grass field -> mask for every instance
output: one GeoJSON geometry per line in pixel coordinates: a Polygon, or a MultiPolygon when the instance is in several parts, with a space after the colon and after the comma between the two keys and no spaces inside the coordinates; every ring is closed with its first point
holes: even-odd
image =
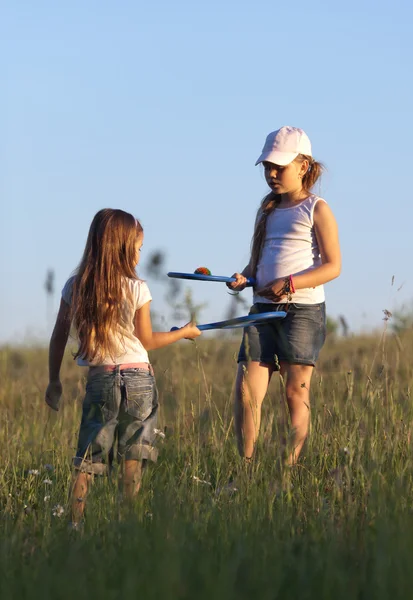
{"type": "Polygon", "coordinates": [[[413,465],[411,447],[413,416],[411,393],[413,385],[413,333],[409,331],[399,337],[388,336],[328,340],[313,378],[311,433],[297,467],[281,482],[279,474],[279,440],[285,435],[288,425],[280,380],[274,376],[265,405],[257,458],[250,473],[246,473],[236,454],[232,423],[232,390],[238,342],[222,338],[194,343],[184,342],[152,354],[160,394],[162,427],[167,437],[159,440],[160,460],[145,473],[142,491],[134,507],[127,509],[119,501],[115,475],[110,479],[95,479],[87,510],[87,518],[83,534],[68,531],[68,496],[71,478],[70,461],[75,448],[84,383],[84,371],[75,366],[69,352],[63,366],[64,402],[59,414],[52,414],[42,400],[47,381],[47,351],[39,348],[3,348],[0,352],[1,385],[0,394],[0,491],[1,507],[0,544],[0,600],[27,598],[58,599],[179,598],[216,599],[249,598],[260,599],[402,599],[413,598],[413,465]],[[232,496],[221,492],[221,488],[235,472],[240,490],[232,496]]]}

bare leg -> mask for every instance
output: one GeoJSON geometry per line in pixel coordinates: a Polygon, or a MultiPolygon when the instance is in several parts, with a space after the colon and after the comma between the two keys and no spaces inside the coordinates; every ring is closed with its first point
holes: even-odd
{"type": "Polygon", "coordinates": [[[142,474],[143,468],[143,460],[125,460],[123,468],[123,487],[124,495],[126,500],[130,500],[134,498],[138,493],[140,489],[141,485],[142,474]]]}
{"type": "Polygon", "coordinates": [[[286,397],[289,409],[293,434],[293,447],[286,461],[288,465],[294,465],[298,458],[308,433],[310,418],[310,386],[313,370],[313,366],[295,364],[281,363],[281,375],[286,377],[286,397]]]}
{"type": "Polygon", "coordinates": [[[253,361],[249,362],[240,362],[238,367],[235,390],[235,426],[239,455],[248,459],[252,457],[256,440],[259,432],[261,416],[261,408],[273,371],[273,367],[258,362],[253,361]]]}
{"type": "Polygon", "coordinates": [[[92,475],[85,473],[76,471],[74,475],[74,479],[72,491],[72,524],[78,524],[82,521],[84,514],[86,498],[89,486],[92,480],[92,475]]]}

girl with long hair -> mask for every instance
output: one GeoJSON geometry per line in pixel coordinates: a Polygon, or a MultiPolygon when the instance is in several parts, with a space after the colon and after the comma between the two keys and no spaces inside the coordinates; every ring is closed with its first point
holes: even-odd
{"type": "Polygon", "coordinates": [[[75,274],[68,279],[63,289],[61,302],[49,349],[49,382],[45,397],[46,402],[53,410],[58,410],[62,391],[60,372],[64,352],[71,326],[74,326],[79,343],[75,356],[79,365],[89,368],[76,455],[73,461],[75,472],[72,494],[72,524],[76,529],[83,517],[86,495],[93,475],[106,473],[113,453],[114,443],[117,439],[117,457],[122,465],[123,492],[127,499],[133,498],[139,490],[143,465],[149,460],[155,461],[158,453],[155,444],[158,407],[158,396],[153,371],[146,351],[162,347],[184,338],[192,339],[200,335],[200,330],[192,323],[171,332],[152,332],[150,312],[151,295],[147,284],[137,276],[135,269],[138,265],[143,242],[143,228],[133,215],[118,209],[103,209],[96,214],[91,224],[83,256],[75,274]]]}

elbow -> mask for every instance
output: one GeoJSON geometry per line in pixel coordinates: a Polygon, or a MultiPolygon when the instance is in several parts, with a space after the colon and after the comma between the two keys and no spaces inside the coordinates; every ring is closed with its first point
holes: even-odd
{"type": "Polygon", "coordinates": [[[325,278],[324,283],[330,282],[331,281],[339,277],[341,273],[341,263],[336,263],[332,261],[331,262],[325,263],[324,262],[326,269],[325,274],[325,278]]]}
{"type": "Polygon", "coordinates": [[[152,340],[147,340],[145,339],[143,340],[140,338],[141,343],[145,350],[148,351],[152,350],[153,349],[153,345],[152,340]]]}
{"type": "Polygon", "coordinates": [[[341,273],[342,268],[341,261],[336,267],[336,277],[339,277],[341,273]]]}
{"type": "Polygon", "coordinates": [[[339,277],[341,273],[341,263],[332,265],[332,279],[335,279],[339,277]]]}

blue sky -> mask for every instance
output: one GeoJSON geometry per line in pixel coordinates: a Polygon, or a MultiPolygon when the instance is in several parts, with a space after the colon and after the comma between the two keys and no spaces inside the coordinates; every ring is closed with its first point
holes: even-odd
{"type": "MultiPolygon", "coordinates": [[[[312,140],[314,156],[328,166],[319,191],[331,205],[339,224],[343,258],[342,277],[326,286],[327,309],[330,316],[345,315],[353,332],[382,326],[382,309],[397,309],[413,300],[411,259],[413,211],[410,184],[413,157],[412,8],[411,2],[291,2],[187,2],[62,2],[40,1],[3,2],[0,23],[2,90],[0,97],[0,189],[3,216],[0,221],[1,274],[0,341],[16,341],[48,335],[47,308],[44,286],[47,268],[55,269],[58,291],[79,261],[93,214],[102,207],[119,207],[134,213],[146,230],[142,261],[157,248],[167,253],[165,270],[192,271],[203,264],[216,274],[230,274],[246,265],[255,211],[267,188],[260,167],[253,167],[268,132],[286,124],[304,128],[312,140]]],[[[196,302],[207,302],[201,321],[221,319],[230,299],[222,284],[188,283],[196,302]]],[[[154,298],[153,310],[164,315],[167,325],[172,325],[163,285],[147,277],[154,298]]]]}

